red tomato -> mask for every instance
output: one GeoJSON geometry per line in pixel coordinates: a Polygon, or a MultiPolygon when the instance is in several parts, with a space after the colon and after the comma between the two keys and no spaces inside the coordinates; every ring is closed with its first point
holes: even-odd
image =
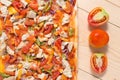
{"type": "Polygon", "coordinates": [[[52,30],[54,28],[53,25],[49,24],[50,25],[46,25],[45,29],[44,27],[44,32],[45,34],[49,34],[52,30]]]}
{"type": "Polygon", "coordinates": [[[57,69],[57,71],[52,72],[52,80],[56,80],[56,79],[60,74],[60,73],[57,69]]]}
{"type": "Polygon", "coordinates": [[[30,41],[27,45],[22,48],[22,52],[24,53],[28,53],[30,48],[31,48],[31,47],[33,43],[30,43],[30,41]]]}
{"type": "Polygon", "coordinates": [[[95,26],[96,27],[100,26],[104,24],[109,20],[109,16],[107,12],[102,8],[101,7],[97,7],[95,8],[89,13],[88,18],[88,22],[91,26],[95,26]]]}
{"type": "Polygon", "coordinates": [[[25,21],[25,25],[28,26],[33,26],[35,22],[33,21],[35,20],[30,19],[26,19],[25,21]]]}
{"type": "Polygon", "coordinates": [[[20,11],[20,15],[22,15],[24,17],[27,13],[29,9],[24,9],[20,11]]]}
{"type": "Polygon", "coordinates": [[[38,4],[36,0],[32,0],[29,5],[30,7],[31,8],[36,11],[38,11],[38,4]]]}
{"type": "Polygon", "coordinates": [[[109,39],[109,35],[104,31],[100,29],[95,29],[97,30],[93,30],[89,37],[89,42],[92,47],[99,48],[103,47],[108,43],[109,39]]]}
{"type": "Polygon", "coordinates": [[[20,8],[24,7],[23,6],[23,4],[19,1],[14,0],[12,3],[13,7],[19,12],[20,12],[20,8]]]}
{"type": "Polygon", "coordinates": [[[108,64],[107,59],[107,58],[105,54],[103,53],[96,53],[92,54],[90,61],[92,69],[97,73],[99,74],[105,71],[107,67],[107,62],[108,64]]]}
{"type": "Polygon", "coordinates": [[[15,37],[15,46],[18,46],[20,44],[21,40],[21,38],[19,37],[15,37]]]}
{"type": "Polygon", "coordinates": [[[59,49],[61,49],[61,46],[62,42],[61,38],[59,38],[55,41],[54,45],[59,49]]]}

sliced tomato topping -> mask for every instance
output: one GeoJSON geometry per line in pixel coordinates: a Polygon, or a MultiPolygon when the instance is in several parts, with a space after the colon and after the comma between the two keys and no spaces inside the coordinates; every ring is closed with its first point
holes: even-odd
{"type": "Polygon", "coordinates": [[[25,24],[27,26],[33,26],[35,23],[36,22],[32,19],[26,19],[25,24]]]}
{"type": "Polygon", "coordinates": [[[14,0],[12,3],[13,7],[19,12],[20,12],[20,8],[24,7],[23,6],[23,5],[20,1],[14,0]]]}
{"type": "Polygon", "coordinates": [[[52,72],[52,80],[56,80],[56,79],[60,74],[60,73],[57,69],[57,71],[52,72]]]}
{"type": "Polygon", "coordinates": [[[38,11],[38,4],[36,0],[32,0],[29,5],[30,7],[31,8],[36,11],[38,11]]]}
{"type": "Polygon", "coordinates": [[[60,49],[61,49],[61,46],[62,42],[61,38],[57,38],[59,39],[56,39],[55,43],[54,43],[57,48],[60,49]]]}
{"type": "Polygon", "coordinates": [[[69,1],[66,1],[66,7],[64,9],[65,12],[69,14],[72,13],[73,9],[73,7],[69,1]]]}
{"type": "Polygon", "coordinates": [[[99,74],[104,72],[106,70],[107,66],[107,58],[105,54],[103,53],[94,53],[91,57],[91,61],[90,59],[92,69],[97,73],[99,74]]]}
{"type": "Polygon", "coordinates": [[[27,45],[22,48],[22,52],[27,54],[29,51],[29,50],[33,44],[33,42],[28,42],[30,43],[26,44],[27,45]]]}
{"type": "Polygon", "coordinates": [[[20,11],[20,15],[24,17],[27,13],[29,9],[27,8],[28,9],[24,9],[20,11]]]}
{"type": "Polygon", "coordinates": [[[17,36],[15,38],[15,46],[18,46],[20,44],[21,40],[21,38],[17,36]]]}
{"type": "Polygon", "coordinates": [[[46,25],[45,29],[44,27],[44,32],[45,34],[49,34],[53,29],[54,28],[52,24],[48,24],[50,25],[46,25]]]}

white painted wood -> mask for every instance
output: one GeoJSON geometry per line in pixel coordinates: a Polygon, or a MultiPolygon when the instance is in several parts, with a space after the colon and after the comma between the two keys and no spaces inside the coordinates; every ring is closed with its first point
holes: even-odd
{"type": "MultiPolygon", "coordinates": [[[[120,58],[119,60],[120,56],[119,53],[116,52],[110,49],[109,48],[107,52],[108,60],[108,65],[107,69],[104,74],[100,75],[95,74],[91,69],[90,62],[90,58],[92,53],[97,51],[93,50],[92,52],[91,49],[88,47],[79,46],[79,61],[78,62],[80,63],[79,66],[80,69],[84,70],[90,74],[92,74],[104,80],[120,80],[120,75],[119,77],[120,71],[120,63],[119,65],[120,61],[120,58]]],[[[105,52],[103,51],[105,50],[101,51],[101,52],[105,52]]]]}
{"type": "MultiPolygon", "coordinates": [[[[120,13],[120,8],[110,3],[105,0],[83,0],[85,1],[81,0],[78,0],[78,6],[81,8],[86,10],[90,12],[92,9],[99,6],[104,8],[109,14],[110,16],[110,20],[109,21],[114,24],[120,26],[120,15],[119,17],[120,13]]],[[[111,0],[114,2],[119,4],[120,0],[111,0]]]]}
{"type": "Polygon", "coordinates": [[[112,4],[118,7],[120,7],[120,0],[105,0],[112,4]]]}
{"type": "MultiPolygon", "coordinates": [[[[88,38],[89,40],[89,35],[93,29],[97,29],[96,28],[90,27],[88,24],[87,19],[88,13],[87,13],[84,11],[80,9],[78,9],[78,17],[79,21],[78,19],[79,23],[78,21],[79,33],[79,42],[80,44],[78,45],[83,46],[88,46],[89,43],[88,38]]],[[[110,38],[109,42],[108,47],[120,53],[120,46],[119,48],[120,42],[120,34],[119,36],[120,32],[120,28],[117,27],[108,23],[109,24],[107,24],[103,26],[99,27],[100,28],[104,29],[104,30],[108,32],[106,33],[108,33],[110,38]]]]}
{"type": "Polygon", "coordinates": [[[78,79],[76,80],[101,80],[97,78],[92,76],[92,75],[89,74],[83,71],[79,70],[78,73],[78,79]]]}
{"type": "Polygon", "coordinates": [[[120,0],[109,0],[113,2],[111,3],[117,4],[115,5],[114,5],[110,3],[105,0],[78,0],[78,7],[79,5],[78,14],[78,23],[79,31],[78,29],[79,39],[78,56],[78,65],[79,69],[78,76],[79,77],[78,80],[96,80],[98,79],[90,75],[91,74],[96,76],[103,80],[120,80],[120,75],[119,77],[120,71],[120,39],[120,14],[120,8],[117,6],[115,6],[120,4],[119,3],[120,0]],[[85,10],[90,11],[92,9],[97,6],[103,6],[108,12],[110,14],[110,23],[109,23],[101,27],[103,29],[107,32],[108,32],[109,36],[110,36],[110,40],[108,46],[105,47],[100,49],[94,49],[89,47],[89,44],[88,39],[89,35],[93,29],[88,25],[87,18],[88,14],[85,10]],[[95,74],[91,69],[90,64],[90,58],[92,53],[94,53],[95,52],[102,52],[106,53],[106,54],[108,58],[108,65],[107,69],[104,74],[100,75],[95,74]],[[115,24],[115,25],[112,25],[113,24],[115,24]]]}

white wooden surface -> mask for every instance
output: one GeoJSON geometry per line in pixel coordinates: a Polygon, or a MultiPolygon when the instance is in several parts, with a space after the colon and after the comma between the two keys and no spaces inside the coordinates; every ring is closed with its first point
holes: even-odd
{"type": "Polygon", "coordinates": [[[78,68],[79,66],[78,75],[78,80],[120,80],[120,0],[78,0],[78,12],[77,14],[78,18],[79,36],[78,59],[78,68]],[[88,37],[92,30],[92,28],[90,28],[88,24],[87,19],[88,14],[93,8],[100,6],[104,8],[109,14],[110,15],[110,19],[108,23],[100,28],[104,29],[109,34],[110,38],[109,44],[105,47],[100,49],[92,49],[89,47],[88,38],[88,37]],[[107,69],[104,74],[100,75],[95,74],[91,69],[90,64],[90,57],[93,52],[103,52],[107,54],[108,60],[108,65],[107,69]]]}

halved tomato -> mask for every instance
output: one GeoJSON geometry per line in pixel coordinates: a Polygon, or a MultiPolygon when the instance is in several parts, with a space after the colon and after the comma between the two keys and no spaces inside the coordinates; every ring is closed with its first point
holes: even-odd
{"type": "Polygon", "coordinates": [[[88,23],[92,26],[96,27],[100,26],[104,24],[109,20],[109,16],[107,12],[102,8],[101,7],[97,7],[95,8],[89,13],[88,18],[88,23]]]}
{"type": "Polygon", "coordinates": [[[107,59],[106,55],[103,53],[96,53],[92,54],[90,61],[91,65],[91,66],[93,70],[94,71],[99,74],[103,73],[106,69],[107,67],[108,62],[107,59]]]}
{"type": "Polygon", "coordinates": [[[109,36],[104,30],[100,29],[95,29],[97,30],[93,30],[89,37],[89,43],[92,47],[96,48],[100,48],[105,46],[105,44],[106,46],[109,40],[109,36]]]}

